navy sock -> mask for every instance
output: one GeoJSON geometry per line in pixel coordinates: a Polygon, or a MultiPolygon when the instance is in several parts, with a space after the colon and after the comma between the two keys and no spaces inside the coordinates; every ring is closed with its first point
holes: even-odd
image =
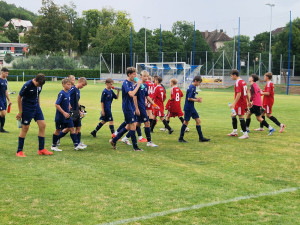
{"type": "Polygon", "coordinates": [[[187,126],[184,124],[182,124],[180,135],[180,138],[178,139],[183,139],[185,130],[187,126]]]}
{"type": "Polygon", "coordinates": [[[164,118],[163,123],[165,125],[165,129],[166,127],[170,132],[171,128],[165,119],[164,118]]]}
{"type": "Polygon", "coordinates": [[[199,137],[199,139],[203,139],[203,133],[202,135],[201,125],[196,125],[196,127],[199,137]]]}
{"type": "Polygon", "coordinates": [[[136,131],[139,137],[142,136],[141,128],[140,127],[136,127],[136,131]]]}
{"type": "Polygon", "coordinates": [[[70,134],[72,140],[75,147],[79,146],[78,145],[77,135],[74,133],[75,134],[70,134]]]}
{"type": "Polygon", "coordinates": [[[109,125],[109,127],[112,135],[115,131],[114,126],[115,125],[109,125]]]}
{"type": "Polygon", "coordinates": [[[268,128],[269,128],[269,125],[264,119],[261,123],[262,125],[268,128]]]}
{"type": "Polygon", "coordinates": [[[100,128],[101,130],[101,128],[104,124],[100,122],[95,129],[96,133],[100,128]]]}
{"type": "Polygon", "coordinates": [[[38,136],[39,144],[39,150],[43,150],[45,145],[45,137],[42,137],[38,136]]]}
{"type": "Polygon", "coordinates": [[[151,142],[151,132],[150,127],[144,127],[144,129],[146,136],[148,142],[151,142]]]}
{"type": "Polygon", "coordinates": [[[79,132],[78,131],[77,136],[78,143],[81,143],[81,132],[79,132]]]}
{"type": "Polygon", "coordinates": [[[123,128],[125,128],[127,124],[125,123],[127,122],[123,122],[117,130],[118,134],[123,128]]]}
{"type": "Polygon", "coordinates": [[[115,138],[112,139],[114,143],[118,143],[116,142],[127,132],[129,131],[125,128],[127,127],[124,128],[118,132],[118,133],[115,138]]]}
{"type": "Polygon", "coordinates": [[[5,117],[2,117],[0,116],[1,129],[3,129],[5,122],[5,117]]]}
{"type": "Polygon", "coordinates": [[[136,134],[135,136],[135,131],[133,130],[128,131],[131,133],[132,144],[134,149],[138,148],[136,134]]]}
{"type": "Polygon", "coordinates": [[[53,134],[53,141],[52,146],[56,146],[57,142],[59,138],[58,139],[58,135],[53,134]]]}
{"type": "Polygon", "coordinates": [[[67,133],[63,133],[61,130],[58,136],[58,139],[60,139],[64,137],[67,133]]]}
{"type": "Polygon", "coordinates": [[[18,143],[18,147],[17,152],[23,151],[24,142],[25,138],[19,137],[18,143]]]}
{"type": "Polygon", "coordinates": [[[132,137],[130,136],[132,135],[130,131],[126,134],[127,139],[128,138],[132,137]]]}
{"type": "Polygon", "coordinates": [[[236,131],[237,127],[237,118],[236,117],[232,117],[232,123],[233,129],[235,129],[236,131]]]}

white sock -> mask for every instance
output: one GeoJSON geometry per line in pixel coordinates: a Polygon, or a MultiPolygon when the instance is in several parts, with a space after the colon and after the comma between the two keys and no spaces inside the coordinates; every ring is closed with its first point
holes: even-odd
{"type": "Polygon", "coordinates": [[[237,133],[237,129],[233,129],[233,133],[237,133]]]}
{"type": "Polygon", "coordinates": [[[139,136],[139,140],[143,139],[143,136],[139,136]]]}
{"type": "Polygon", "coordinates": [[[269,125],[269,128],[267,129],[272,130],[273,128],[273,127],[269,125]]]}

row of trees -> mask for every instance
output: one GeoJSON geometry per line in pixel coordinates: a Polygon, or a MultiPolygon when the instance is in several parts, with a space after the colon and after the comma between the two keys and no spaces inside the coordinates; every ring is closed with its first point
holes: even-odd
{"type": "MultiPolygon", "coordinates": [[[[25,35],[25,42],[29,44],[30,54],[48,55],[55,54],[71,55],[71,53],[81,57],[84,64],[90,68],[94,68],[99,62],[99,57],[100,53],[113,53],[118,54],[130,52],[130,48],[131,28],[132,28],[133,47],[133,52],[139,55],[139,61],[144,61],[144,48],[145,28],[135,31],[134,26],[129,14],[124,11],[118,11],[111,8],[103,8],[102,10],[92,9],[83,11],[81,16],[77,13],[75,4],[71,3],[68,5],[58,6],[51,0],[42,0],[42,6],[36,19],[34,24],[34,28],[25,35]]],[[[162,42],[162,47],[161,51],[164,52],[164,61],[173,61],[175,52],[180,53],[184,61],[190,60],[189,54],[193,49],[194,31],[192,23],[184,21],[178,21],[173,24],[171,32],[164,30],[161,32],[162,42]]],[[[241,61],[247,61],[247,52],[250,52],[251,62],[255,61],[259,57],[259,53],[262,53],[262,60],[268,62],[269,40],[269,33],[265,32],[255,36],[251,42],[248,36],[241,35],[240,49],[241,53],[241,61]]],[[[208,51],[208,62],[217,61],[218,54],[213,54],[211,49],[202,36],[198,29],[195,33],[196,41],[196,54],[194,60],[196,64],[205,62],[206,58],[205,52],[208,51]]],[[[283,32],[278,35],[272,37],[272,47],[273,59],[278,59],[282,53],[285,60],[288,53],[288,36],[289,30],[287,25],[283,32]]],[[[151,57],[149,61],[159,61],[160,35],[160,29],[151,30],[147,29],[147,51],[151,57]]],[[[300,19],[295,19],[292,25],[293,32],[292,41],[292,55],[298,55],[300,51],[300,19]]],[[[224,49],[227,58],[225,67],[230,69],[233,55],[233,40],[225,43],[224,47],[218,50],[220,54],[224,49]]],[[[115,61],[115,67],[121,66],[121,58],[116,56],[115,61]]],[[[278,69],[279,65],[277,63],[272,67],[278,69]]],[[[106,62],[110,63],[110,57],[108,57],[106,62]]],[[[115,71],[120,71],[120,68],[116,68],[115,71]]],[[[236,38],[236,50],[237,48],[237,36],[236,38]]]]}

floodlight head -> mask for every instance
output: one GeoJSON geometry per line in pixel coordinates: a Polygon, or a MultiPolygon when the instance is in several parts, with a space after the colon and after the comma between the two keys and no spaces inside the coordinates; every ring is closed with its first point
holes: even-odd
{"type": "Polygon", "coordinates": [[[274,7],[275,5],[276,4],[266,3],[268,4],[264,4],[269,6],[271,7],[274,7]]]}

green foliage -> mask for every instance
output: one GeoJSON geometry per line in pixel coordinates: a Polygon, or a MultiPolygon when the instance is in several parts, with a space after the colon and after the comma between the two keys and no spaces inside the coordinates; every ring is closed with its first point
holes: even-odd
{"type": "Polygon", "coordinates": [[[14,29],[13,25],[10,23],[8,27],[8,30],[5,30],[4,36],[5,35],[10,41],[10,42],[14,43],[18,43],[19,41],[19,33],[18,31],[14,29]]]}
{"type": "Polygon", "coordinates": [[[10,43],[11,41],[5,36],[1,34],[0,35],[0,43],[10,43]]]}
{"type": "Polygon", "coordinates": [[[41,15],[38,17],[34,28],[29,31],[25,37],[26,42],[30,45],[30,49],[32,54],[40,53],[49,53],[60,52],[63,50],[68,50],[76,45],[71,34],[69,29],[69,25],[66,20],[67,20],[65,15],[55,3],[51,0],[43,0],[42,3],[43,5],[39,11],[41,15]]]}
{"type": "Polygon", "coordinates": [[[6,52],[4,59],[4,61],[8,64],[10,64],[14,59],[15,58],[11,55],[13,54],[7,53],[6,52]]]}
{"type": "Polygon", "coordinates": [[[40,56],[31,56],[27,58],[18,58],[13,64],[13,68],[16,69],[67,69],[76,69],[77,65],[76,61],[72,58],[60,55],[54,54],[47,56],[44,55],[40,56]]]}
{"type": "MultiPolygon", "coordinates": [[[[34,22],[36,18],[36,15],[32,12],[21,7],[17,7],[13,4],[9,4],[4,1],[0,1],[0,18],[1,18],[5,20],[6,21],[8,21],[13,18],[19,18],[23,20],[28,20],[32,22],[34,22]]],[[[2,20],[0,19],[0,22],[2,23],[3,20],[2,20]]],[[[1,27],[2,25],[2,24],[1,25],[0,23],[1,27]]]]}
{"type": "Polygon", "coordinates": [[[185,43],[187,40],[187,38],[193,34],[194,28],[193,23],[185,21],[178,21],[174,23],[172,27],[172,32],[175,36],[180,37],[183,42],[185,43]]]}

